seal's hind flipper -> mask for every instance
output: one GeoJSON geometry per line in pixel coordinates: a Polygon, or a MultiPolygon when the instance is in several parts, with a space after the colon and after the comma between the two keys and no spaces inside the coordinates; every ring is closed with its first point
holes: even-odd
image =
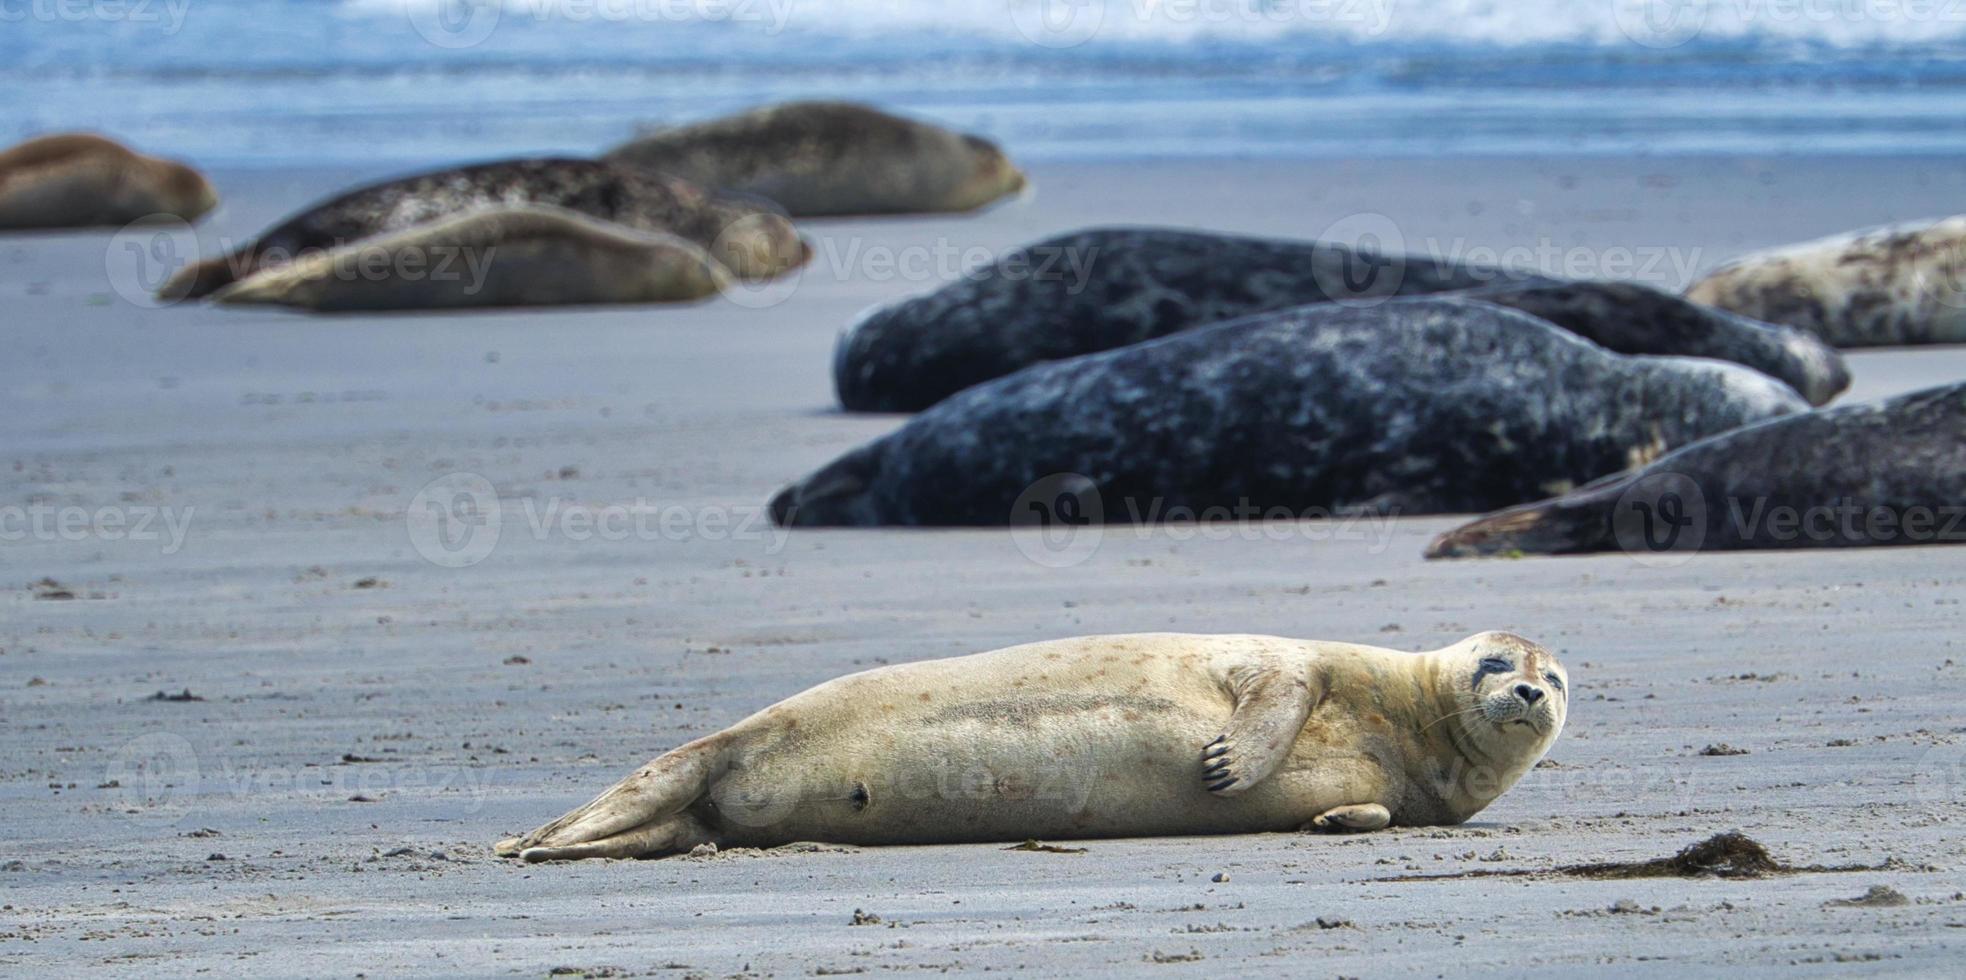
{"type": "MultiPolygon", "coordinates": [[[[565,851],[568,856],[582,856],[585,852],[575,853],[574,845],[606,844],[618,836],[635,840],[612,842],[625,848],[653,844],[642,832],[676,817],[705,794],[720,767],[722,741],[717,736],[692,742],[658,757],[586,804],[522,837],[502,840],[494,848],[500,856],[524,856],[535,850],[546,849],[533,861],[558,859],[554,851],[565,851]]],[[[626,854],[615,855],[612,848],[593,848],[593,856],[635,856],[626,854]]]]}
{"type": "Polygon", "coordinates": [[[1287,757],[1312,708],[1322,696],[1304,670],[1286,670],[1281,662],[1232,667],[1222,678],[1233,695],[1235,707],[1225,731],[1202,750],[1202,779],[1209,792],[1224,796],[1239,795],[1273,774],[1287,757]]]}

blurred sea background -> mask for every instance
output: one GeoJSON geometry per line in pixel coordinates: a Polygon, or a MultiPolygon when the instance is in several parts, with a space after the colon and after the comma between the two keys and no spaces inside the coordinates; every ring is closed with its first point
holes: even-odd
{"type": "Polygon", "coordinates": [[[999,138],[1021,159],[1269,158],[1561,154],[1902,154],[1966,152],[1966,0],[949,0],[909,3],[892,0],[0,0],[0,138],[86,127],[210,167],[436,163],[528,153],[591,153],[630,136],[638,126],[693,120],[775,100],[816,97],[862,99],[999,138]]]}

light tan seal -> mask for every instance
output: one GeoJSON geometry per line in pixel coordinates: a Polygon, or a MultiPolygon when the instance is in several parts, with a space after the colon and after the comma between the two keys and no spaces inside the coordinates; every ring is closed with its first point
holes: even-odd
{"type": "Polygon", "coordinates": [[[0,153],[0,230],[39,230],[126,225],[140,220],[174,218],[195,222],[218,204],[216,192],[202,175],[184,164],[138,154],[113,141],[91,134],[64,134],[38,137],[0,153]]]}
{"type": "Polygon", "coordinates": [[[1366,831],[1393,825],[1456,825],[1481,810],[1535,765],[1556,738],[1567,715],[1566,673],[1549,651],[1514,634],[1489,632],[1419,655],[1358,645],[1247,635],[1147,634],[1085,637],[1024,645],[972,656],[885,667],[832,680],[653,760],[594,800],[529,834],[498,843],[497,853],[537,861],[600,857],[657,857],[701,846],[772,846],[800,840],[872,845],[1273,832],[1309,828],[1366,831]]]}
{"type": "Polygon", "coordinates": [[[1729,262],[1688,288],[1689,300],[1761,320],[1800,328],[1842,348],[1966,342],[1966,215],[1848,233],[1747,255],[1729,262]]]}
{"type": "Polygon", "coordinates": [[[534,205],[468,212],[321,252],[256,273],[221,290],[213,299],[222,304],[272,304],[322,312],[419,310],[556,305],[682,302],[714,297],[730,279],[724,268],[701,247],[675,236],[645,233],[565,209],[534,205]]]}
{"type": "Polygon", "coordinates": [[[984,139],[896,116],[856,103],[809,101],[764,107],[729,117],[651,132],[609,152],[605,161],[670,174],[707,186],[764,196],[798,217],[973,211],[1026,188],[1026,178],[996,145],[984,139]]]}

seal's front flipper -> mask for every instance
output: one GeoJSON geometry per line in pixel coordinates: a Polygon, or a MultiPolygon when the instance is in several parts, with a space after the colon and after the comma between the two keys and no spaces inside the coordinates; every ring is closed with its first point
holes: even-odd
{"type": "Polygon", "coordinates": [[[1226,730],[1201,750],[1202,779],[1209,792],[1223,796],[1239,795],[1273,774],[1288,755],[1313,706],[1321,696],[1302,670],[1286,670],[1280,662],[1233,667],[1222,678],[1234,698],[1234,708],[1226,730]]]}
{"type": "Polygon", "coordinates": [[[1363,832],[1380,830],[1391,823],[1391,815],[1387,808],[1380,804],[1370,803],[1341,806],[1327,811],[1314,818],[1309,829],[1338,832],[1363,832]]]}

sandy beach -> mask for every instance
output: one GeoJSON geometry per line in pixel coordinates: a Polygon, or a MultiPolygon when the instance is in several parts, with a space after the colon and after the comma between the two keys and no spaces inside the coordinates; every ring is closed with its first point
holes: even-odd
{"type": "MultiPolygon", "coordinates": [[[[1657,568],[1624,556],[1426,564],[1420,549],[1454,520],[1108,529],[1081,563],[1033,561],[1006,531],[777,531],[762,518],[771,492],[901,420],[838,414],[828,373],[834,336],[862,308],[935,286],[978,257],[1097,222],[1159,223],[1309,239],[1368,228],[1389,248],[1670,286],[1747,249],[1961,209],[1966,173],[1956,157],[1493,158],[1036,165],[1034,196],[974,217],[810,223],[816,259],[797,281],[705,306],[346,318],[142,303],[168,237],[67,234],[0,239],[0,416],[8,421],[0,472],[0,721],[8,749],[0,783],[0,969],[23,976],[88,966],[133,974],[793,976],[1042,969],[1050,974],[1567,975],[1589,966],[1629,975],[1952,972],[1966,952],[1965,548],[1716,554],[1657,568]],[[1467,826],[1338,838],[1306,835],[1080,842],[1081,854],[977,846],[882,849],[807,847],[659,861],[527,866],[492,858],[490,843],[562,813],[654,754],[840,672],[1072,634],[1158,630],[1277,633],[1427,650],[1481,629],[1515,629],[1554,648],[1571,668],[1575,704],[1550,761],[1467,826]],[[1736,829],[1790,864],[1862,867],[1746,880],[1586,880],[1556,870],[1574,863],[1655,859],[1736,829]],[[462,548],[431,547],[432,503],[474,523],[462,548]],[[1904,903],[1843,904],[1885,885],[1904,903]]],[[[226,206],[199,231],[207,246],[238,238],[370,172],[219,171],[226,206]]],[[[1854,401],[1966,378],[1966,348],[1853,353],[1854,401]]]]}

